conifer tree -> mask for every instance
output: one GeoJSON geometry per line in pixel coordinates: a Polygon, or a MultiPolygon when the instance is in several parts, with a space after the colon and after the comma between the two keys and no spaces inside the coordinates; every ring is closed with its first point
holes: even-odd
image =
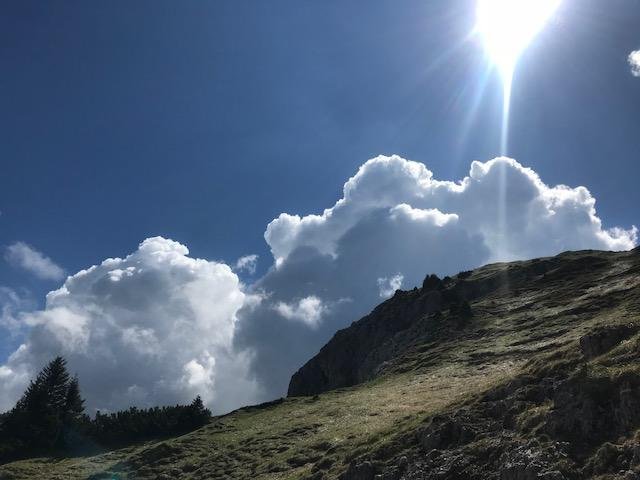
{"type": "Polygon", "coordinates": [[[196,397],[191,404],[140,409],[133,406],[127,410],[106,414],[97,413],[93,420],[84,414],[84,401],[81,395],[78,378],[69,376],[65,359],[58,356],[44,368],[31,383],[12,411],[0,417],[0,462],[11,459],[37,454],[80,452],[92,445],[121,445],[130,442],[181,434],[206,424],[211,416],[210,410],[206,408],[200,396],[196,397]]]}
{"type": "Polygon", "coordinates": [[[61,417],[64,413],[67,397],[67,393],[70,381],[70,376],[66,368],[67,361],[62,357],[58,356],[47,365],[42,371],[43,381],[47,396],[47,406],[50,410],[52,414],[61,417]]]}
{"type": "Polygon", "coordinates": [[[65,417],[65,423],[71,423],[80,419],[84,413],[84,399],[81,397],[78,378],[75,375],[69,382],[67,388],[65,405],[64,409],[65,417]]]}

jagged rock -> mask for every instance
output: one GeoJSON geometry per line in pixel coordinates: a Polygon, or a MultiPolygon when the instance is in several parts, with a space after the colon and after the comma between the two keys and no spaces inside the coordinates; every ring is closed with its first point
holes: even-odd
{"type": "Polygon", "coordinates": [[[417,291],[402,292],[377,307],[372,313],[345,329],[337,332],[315,357],[308,361],[291,379],[287,396],[310,396],[330,390],[354,385],[373,378],[380,373],[380,368],[387,361],[397,356],[416,336],[411,334],[411,329],[417,329],[421,332],[428,330],[425,319],[435,322],[430,316],[443,308],[443,293],[439,290],[430,290],[426,292],[417,291]]]}
{"type": "Polygon", "coordinates": [[[580,338],[580,344],[581,350],[585,358],[591,359],[601,355],[612,349],[612,348],[638,331],[638,326],[631,324],[629,325],[623,325],[602,327],[580,338]]]}
{"type": "Polygon", "coordinates": [[[622,453],[622,450],[619,446],[606,442],[598,449],[591,462],[590,469],[595,474],[599,474],[607,472],[611,466],[615,465],[615,464],[622,453]]]}
{"type": "Polygon", "coordinates": [[[583,371],[562,384],[554,395],[554,408],[549,414],[545,430],[551,435],[579,444],[596,445],[609,438],[615,438],[615,434],[622,434],[629,429],[640,425],[640,377],[636,374],[628,374],[625,378],[592,376],[583,371]]]}
{"type": "Polygon", "coordinates": [[[374,480],[375,474],[375,469],[372,463],[368,461],[357,464],[353,463],[349,466],[348,470],[341,475],[340,480],[374,480]]]}
{"type": "Polygon", "coordinates": [[[636,444],[631,447],[632,456],[631,459],[631,465],[636,466],[640,466],[640,445],[636,444]]]}
{"type": "Polygon", "coordinates": [[[399,471],[397,467],[391,467],[381,474],[375,475],[375,480],[399,480],[401,476],[401,472],[399,471]]]}
{"type": "Polygon", "coordinates": [[[432,274],[426,276],[423,282],[422,288],[424,292],[443,288],[444,286],[443,281],[436,275],[432,274]]]}
{"type": "Polygon", "coordinates": [[[556,469],[555,465],[562,457],[551,444],[544,449],[532,443],[528,443],[510,451],[505,452],[501,460],[500,480],[565,480],[564,475],[556,469]]]}
{"type": "Polygon", "coordinates": [[[640,392],[638,387],[633,385],[630,381],[626,381],[621,386],[619,392],[619,402],[614,412],[616,418],[619,424],[624,428],[631,428],[637,423],[640,413],[640,392]]]}
{"type": "Polygon", "coordinates": [[[431,421],[429,425],[418,430],[416,434],[419,443],[426,452],[436,449],[442,449],[450,446],[468,442],[474,438],[474,432],[467,426],[453,419],[442,417],[434,417],[431,421]]]}

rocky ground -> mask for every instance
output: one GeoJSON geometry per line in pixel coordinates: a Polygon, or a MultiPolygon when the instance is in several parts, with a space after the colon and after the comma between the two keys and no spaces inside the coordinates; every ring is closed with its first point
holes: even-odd
{"type": "Polygon", "coordinates": [[[640,479],[640,249],[625,253],[573,252],[550,258],[488,266],[447,279],[427,278],[422,288],[398,293],[367,316],[340,333],[292,378],[289,398],[271,404],[243,409],[213,420],[210,425],[182,437],[139,445],[86,457],[20,461],[0,467],[0,479],[46,478],[51,479],[294,479],[391,480],[428,479],[640,479]]]}

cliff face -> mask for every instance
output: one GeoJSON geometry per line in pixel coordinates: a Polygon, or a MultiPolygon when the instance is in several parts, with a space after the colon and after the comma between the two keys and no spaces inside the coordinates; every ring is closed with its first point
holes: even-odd
{"type": "Polygon", "coordinates": [[[407,292],[397,292],[394,297],[376,308],[371,314],[344,330],[337,332],[331,341],[311,360],[292,377],[288,392],[288,396],[302,396],[318,394],[325,391],[357,384],[373,378],[380,370],[386,361],[396,356],[398,352],[410,339],[410,333],[419,330],[422,336],[436,336],[433,318],[443,307],[446,302],[440,289],[442,282],[438,281],[433,290],[419,290],[407,292]]]}

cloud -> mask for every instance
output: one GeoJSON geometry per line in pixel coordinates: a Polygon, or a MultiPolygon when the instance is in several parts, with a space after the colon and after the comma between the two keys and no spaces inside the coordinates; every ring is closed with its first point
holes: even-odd
{"type": "Polygon", "coordinates": [[[319,324],[324,314],[328,311],[328,307],[324,305],[321,299],[313,295],[300,299],[292,304],[288,304],[284,302],[278,302],[273,309],[283,317],[289,320],[293,320],[302,322],[313,328],[319,324]]]}
{"type": "Polygon", "coordinates": [[[377,282],[379,290],[379,297],[385,299],[391,297],[397,290],[401,288],[404,276],[400,274],[397,274],[389,278],[385,277],[378,278],[377,282]]]}
{"type": "Polygon", "coordinates": [[[640,77],[640,50],[636,50],[636,51],[631,52],[628,57],[628,61],[631,68],[631,72],[634,76],[639,77],[640,77]]]}
{"type": "Polygon", "coordinates": [[[235,266],[235,270],[239,272],[244,271],[251,275],[255,274],[258,260],[259,256],[255,254],[247,255],[239,258],[236,262],[235,266]]]}
{"type": "Polygon", "coordinates": [[[452,274],[490,262],[552,255],[566,250],[583,249],[627,250],[637,242],[637,229],[605,229],[595,211],[595,199],[585,187],[547,186],[535,172],[510,159],[501,158],[485,162],[473,162],[468,176],[457,182],[437,180],[424,164],[399,158],[381,156],[368,161],[344,185],[342,198],[319,214],[302,216],[285,212],[268,225],[264,236],[274,256],[274,266],[252,286],[253,293],[262,293],[261,302],[240,310],[235,339],[236,348],[252,352],[252,374],[263,386],[269,397],[285,393],[290,375],[321,348],[335,332],[366,314],[384,297],[390,296],[401,285],[407,289],[420,284],[427,273],[452,274]],[[293,322],[273,312],[294,311],[302,298],[315,298],[332,309],[312,323],[293,322]]]}
{"type": "Polygon", "coordinates": [[[24,388],[29,378],[55,355],[62,354],[68,359],[71,371],[78,374],[90,409],[114,410],[134,405],[172,404],[189,401],[199,393],[216,411],[225,411],[241,403],[253,403],[257,386],[246,378],[247,357],[232,353],[231,346],[238,308],[249,302],[237,277],[227,265],[189,257],[187,248],[179,243],[159,237],[146,239],[136,251],[124,258],[112,258],[69,277],[60,288],[47,294],[45,309],[20,314],[19,321],[31,329],[25,341],[0,368],[0,409],[9,408],[24,388]]]}
{"type": "Polygon", "coordinates": [[[65,274],[64,270],[49,258],[37,250],[23,242],[16,242],[5,249],[5,258],[8,262],[33,274],[40,279],[49,280],[60,280],[64,278],[65,274]]]}
{"type": "Polygon", "coordinates": [[[31,302],[21,296],[13,289],[4,286],[0,286],[0,329],[3,329],[11,335],[15,335],[23,327],[22,322],[18,319],[19,312],[27,309],[31,306],[31,302]]]}

